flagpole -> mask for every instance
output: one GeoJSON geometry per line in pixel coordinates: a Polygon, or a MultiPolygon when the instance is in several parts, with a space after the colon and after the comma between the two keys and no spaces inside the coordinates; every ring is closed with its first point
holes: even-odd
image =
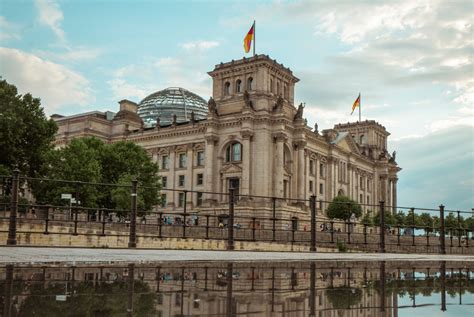
{"type": "Polygon", "coordinates": [[[256,23],[254,19],[254,31],[253,46],[253,56],[257,55],[256,54],[255,52],[256,36],[256,23]]]}

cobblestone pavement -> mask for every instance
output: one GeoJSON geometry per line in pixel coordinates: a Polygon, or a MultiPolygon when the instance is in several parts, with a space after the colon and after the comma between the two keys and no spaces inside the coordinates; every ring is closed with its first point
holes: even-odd
{"type": "Polygon", "coordinates": [[[123,249],[96,249],[78,248],[0,247],[0,264],[15,263],[45,263],[60,262],[77,263],[140,262],[192,261],[287,261],[322,260],[363,261],[438,261],[442,260],[451,261],[474,261],[474,256],[466,255],[446,255],[402,254],[352,253],[314,253],[282,252],[257,252],[235,251],[215,251],[169,250],[123,249]]]}

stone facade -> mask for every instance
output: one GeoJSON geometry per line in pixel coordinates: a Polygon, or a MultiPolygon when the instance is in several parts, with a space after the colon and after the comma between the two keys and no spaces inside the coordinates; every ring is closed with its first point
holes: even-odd
{"type": "Polygon", "coordinates": [[[127,100],[120,101],[120,110],[117,114],[94,112],[65,117],[57,115],[52,116],[60,127],[55,141],[58,147],[66,145],[72,138],[84,136],[95,136],[107,142],[129,140],[143,146],[159,165],[164,187],[179,191],[164,191],[162,211],[181,211],[186,200],[187,210],[218,214],[227,208],[228,196],[220,193],[227,193],[230,187],[235,188],[241,196],[237,204],[243,214],[258,217],[271,215],[271,199],[245,197],[249,195],[284,198],[277,201],[278,214],[304,218],[309,215],[308,202],[311,195],[317,195],[318,216],[322,217],[328,202],[339,194],[344,194],[365,205],[363,211],[375,211],[380,200],[385,201],[387,206],[397,206],[397,174],[400,169],[395,160],[395,153],[391,156],[387,151],[387,138],[389,134],[383,126],[374,121],[366,121],[335,125],[333,129],[319,131],[309,128],[303,114],[305,105],[296,106],[294,100],[294,87],[298,80],[289,69],[264,55],[258,55],[251,58],[218,64],[209,74],[213,81],[213,95],[209,102],[209,111],[206,120],[195,120],[163,126],[145,127],[136,113],[139,105],[127,100]],[[206,192],[181,194],[179,190],[206,192]]]}

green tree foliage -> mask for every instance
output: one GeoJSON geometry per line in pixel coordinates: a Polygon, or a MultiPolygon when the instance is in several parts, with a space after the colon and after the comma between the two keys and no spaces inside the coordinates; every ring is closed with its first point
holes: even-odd
{"type": "Polygon", "coordinates": [[[433,232],[434,228],[434,222],[432,216],[428,213],[422,213],[419,217],[420,227],[423,229],[428,232],[433,232]]]}
{"type": "Polygon", "coordinates": [[[350,218],[353,213],[358,219],[362,214],[362,209],[360,205],[346,196],[340,196],[336,196],[333,200],[329,205],[327,209],[327,216],[331,219],[339,219],[346,220],[350,219],[350,218]]]}
{"type": "Polygon", "coordinates": [[[332,288],[326,290],[326,296],[328,300],[332,305],[334,309],[347,309],[354,305],[359,304],[362,299],[362,290],[359,288],[351,288],[344,286],[332,288]]]}
{"type": "Polygon", "coordinates": [[[80,200],[83,207],[95,207],[130,209],[130,188],[131,180],[136,178],[139,184],[138,207],[142,209],[149,209],[159,202],[159,177],[157,176],[158,168],[157,164],[152,162],[144,149],[130,141],[123,141],[112,144],[105,144],[96,138],[89,137],[72,140],[70,144],[64,148],[51,151],[47,157],[47,163],[43,168],[42,173],[49,179],[55,179],[108,184],[116,184],[121,186],[92,185],[79,183],[70,183],[50,181],[32,182],[31,186],[35,196],[40,203],[47,204],[63,205],[67,202],[61,200],[61,193],[72,193],[76,200],[80,200]]]}
{"type": "Polygon", "coordinates": [[[38,173],[44,161],[46,153],[51,149],[55,134],[57,130],[57,126],[55,122],[46,118],[45,114],[38,98],[33,98],[31,94],[19,95],[16,87],[8,83],[4,80],[0,80],[0,174],[10,173],[15,167],[19,168],[22,174],[33,177],[38,176],[38,173]]]}
{"type": "MultiPolygon", "coordinates": [[[[64,294],[65,290],[64,284],[57,284],[51,283],[44,289],[41,284],[37,283],[31,287],[24,286],[22,294],[28,292],[28,295],[18,308],[18,316],[125,316],[127,311],[128,285],[126,281],[119,280],[112,283],[100,283],[96,284],[89,282],[76,282],[74,289],[74,295],[69,297],[66,302],[56,301],[56,295],[64,294]]],[[[145,283],[139,280],[134,280],[134,294],[133,298],[134,316],[153,316],[155,312],[155,297],[149,286],[145,283]]]]}

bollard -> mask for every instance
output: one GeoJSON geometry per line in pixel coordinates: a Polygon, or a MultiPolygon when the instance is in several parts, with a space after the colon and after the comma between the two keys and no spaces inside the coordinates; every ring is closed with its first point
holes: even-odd
{"type": "Polygon", "coordinates": [[[129,236],[129,240],[128,247],[131,248],[135,248],[136,246],[136,227],[137,205],[137,181],[135,178],[133,181],[132,179],[131,194],[131,212],[130,221],[129,236]]]}
{"type": "Polygon", "coordinates": [[[446,254],[445,241],[445,228],[444,209],[444,205],[440,205],[439,207],[440,213],[440,254],[446,254]]]}
{"type": "Polygon", "coordinates": [[[229,190],[229,208],[228,229],[228,239],[227,250],[234,250],[234,230],[233,232],[234,226],[234,189],[232,188],[230,189],[229,190]]]}
{"type": "Polygon", "coordinates": [[[13,172],[12,179],[11,202],[11,206],[9,224],[9,229],[8,234],[7,245],[16,245],[17,243],[16,237],[17,227],[17,223],[18,201],[19,178],[19,170],[15,169],[13,172]]]}
{"type": "Polygon", "coordinates": [[[380,201],[380,244],[380,251],[381,253],[385,253],[385,222],[384,205],[384,201],[380,201]]]}
{"type": "Polygon", "coordinates": [[[316,196],[312,195],[310,198],[311,219],[311,244],[310,251],[312,252],[316,252],[316,204],[316,196]]]}

